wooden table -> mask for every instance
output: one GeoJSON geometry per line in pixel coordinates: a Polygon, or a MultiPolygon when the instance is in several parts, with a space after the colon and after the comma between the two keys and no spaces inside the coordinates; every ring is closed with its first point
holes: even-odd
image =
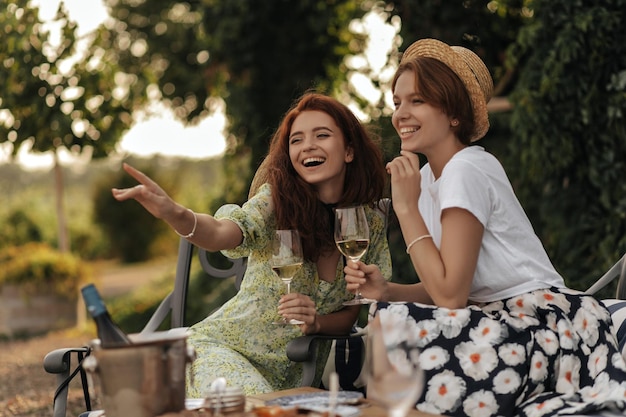
{"type": "MultiPolygon", "coordinates": [[[[324,391],[320,389],[311,387],[300,387],[292,389],[264,394],[253,395],[247,397],[247,405],[251,408],[264,405],[266,401],[285,396],[302,394],[306,393],[324,391]]],[[[360,406],[361,414],[362,417],[383,417],[387,416],[387,412],[379,406],[364,400],[364,404],[360,406]]],[[[435,416],[413,409],[407,414],[407,417],[435,417],[435,416]]]]}

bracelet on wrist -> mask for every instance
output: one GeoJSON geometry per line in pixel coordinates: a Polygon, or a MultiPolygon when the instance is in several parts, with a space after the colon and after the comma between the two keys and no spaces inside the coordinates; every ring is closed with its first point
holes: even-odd
{"type": "Polygon", "coordinates": [[[414,245],[418,242],[424,239],[428,238],[432,238],[433,237],[429,234],[426,234],[418,237],[412,241],[407,245],[406,252],[408,254],[410,254],[410,251],[413,246],[414,245]]]}
{"type": "Polygon", "coordinates": [[[193,237],[196,231],[198,221],[196,213],[192,210],[191,209],[187,209],[188,211],[192,213],[194,220],[193,228],[189,234],[184,235],[180,233],[176,230],[174,228],[174,230],[179,236],[183,238],[188,239],[193,237]]]}

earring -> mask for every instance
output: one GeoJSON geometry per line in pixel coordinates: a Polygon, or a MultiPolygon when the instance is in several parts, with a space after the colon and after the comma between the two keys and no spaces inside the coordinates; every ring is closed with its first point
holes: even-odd
{"type": "Polygon", "coordinates": [[[452,120],[451,123],[452,126],[457,126],[459,122],[457,121],[459,120],[452,120]]]}

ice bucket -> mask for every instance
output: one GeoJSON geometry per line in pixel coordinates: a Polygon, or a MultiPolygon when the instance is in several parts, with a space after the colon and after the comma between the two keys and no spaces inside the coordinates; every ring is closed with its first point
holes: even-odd
{"type": "Polygon", "coordinates": [[[85,370],[91,374],[98,383],[100,396],[106,417],[152,417],[169,412],[177,412],[185,409],[185,388],[186,366],[194,360],[194,350],[187,346],[186,341],[188,334],[184,327],[163,332],[129,335],[134,344],[115,348],[101,348],[98,339],[91,342],[93,349],[92,355],[86,358],[83,364],[85,370]]]}

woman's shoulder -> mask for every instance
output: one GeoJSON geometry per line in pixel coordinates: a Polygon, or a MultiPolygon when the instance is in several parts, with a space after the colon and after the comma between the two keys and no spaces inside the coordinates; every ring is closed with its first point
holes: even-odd
{"type": "Polygon", "coordinates": [[[494,170],[503,171],[503,168],[499,160],[491,153],[487,151],[481,146],[473,145],[475,146],[470,146],[456,153],[448,162],[444,168],[444,173],[473,171],[477,173],[493,173],[494,170]]]}
{"type": "Polygon", "coordinates": [[[272,192],[271,191],[271,185],[268,183],[262,183],[258,188],[254,194],[250,197],[250,199],[254,198],[258,196],[271,196],[272,192]]]}
{"type": "Polygon", "coordinates": [[[455,154],[449,162],[462,162],[462,161],[478,163],[480,164],[491,163],[500,164],[500,163],[496,156],[487,150],[483,147],[478,145],[473,145],[465,148],[455,154]]]}

